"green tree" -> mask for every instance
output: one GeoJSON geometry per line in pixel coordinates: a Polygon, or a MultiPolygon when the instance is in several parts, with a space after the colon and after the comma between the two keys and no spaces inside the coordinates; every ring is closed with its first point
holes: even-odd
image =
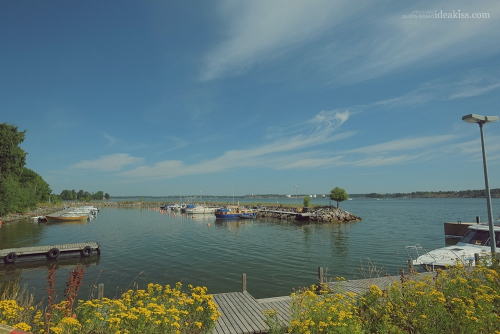
{"type": "Polygon", "coordinates": [[[311,201],[310,197],[306,195],[304,198],[303,203],[304,207],[309,207],[310,205],[310,201],[311,201]]]}
{"type": "Polygon", "coordinates": [[[12,175],[19,176],[26,162],[26,152],[18,146],[25,140],[25,131],[20,132],[16,126],[3,123],[0,126],[0,177],[5,177],[8,175],[12,175]]]}
{"type": "Polygon", "coordinates": [[[104,198],[107,200],[109,200],[110,196],[109,193],[105,193],[104,198]]]}
{"type": "Polygon", "coordinates": [[[335,187],[335,188],[331,190],[329,198],[337,202],[337,208],[339,208],[339,203],[348,199],[349,196],[348,195],[344,189],[337,187],[335,187]]]}
{"type": "Polygon", "coordinates": [[[47,200],[51,191],[47,183],[35,172],[25,167],[27,153],[18,146],[24,141],[26,131],[19,131],[16,126],[4,123],[0,125],[0,215],[4,215],[13,212],[24,212],[26,209],[35,207],[40,202],[47,200]]]}

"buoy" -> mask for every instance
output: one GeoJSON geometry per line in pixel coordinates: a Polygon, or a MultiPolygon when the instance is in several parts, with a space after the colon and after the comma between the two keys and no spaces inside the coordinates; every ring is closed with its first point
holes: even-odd
{"type": "Polygon", "coordinates": [[[195,217],[193,214],[192,218],[194,219],[195,217]]]}
{"type": "Polygon", "coordinates": [[[210,223],[207,223],[208,228],[210,225],[210,223]]]}

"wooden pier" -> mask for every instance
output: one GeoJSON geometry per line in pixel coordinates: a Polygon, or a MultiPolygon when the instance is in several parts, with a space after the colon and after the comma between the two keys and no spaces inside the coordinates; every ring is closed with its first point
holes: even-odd
{"type": "MultiPolygon", "coordinates": [[[[289,326],[290,306],[292,298],[288,296],[260,299],[256,299],[249,294],[246,290],[246,277],[243,275],[243,291],[239,292],[214,294],[214,302],[218,305],[218,309],[221,313],[221,317],[217,321],[211,334],[243,334],[266,333],[269,329],[265,323],[264,311],[274,309],[277,313],[277,318],[285,326],[289,326]]],[[[385,277],[367,278],[363,279],[343,281],[339,281],[327,283],[334,293],[341,293],[352,292],[358,294],[362,294],[369,291],[371,285],[377,285],[381,290],[385,290],[395,282],[401,280],[401,276],[387,276],[385,277]]],[[[405,279],[420,280],[425,276],[436,274],[429,272],[416,275],[406,276],[405,279]]],[[[319,267],[319,279],[322,279],[322,269],[319,267]]]]}
{"type": "Polygon", "coordinates": [[[61,254],[72,255],[78,255],[82,257],[88,257],[94,254],[100,255],[100,245],[96,242],[85,242],[81,243],[39,246],[16,248],[4,249],[0,250],[0,258],[3,258],[3,262],[9,264],[16,262],[19,259],[43,259],[43,256],[49,260],[57,259],[61,254]]]}

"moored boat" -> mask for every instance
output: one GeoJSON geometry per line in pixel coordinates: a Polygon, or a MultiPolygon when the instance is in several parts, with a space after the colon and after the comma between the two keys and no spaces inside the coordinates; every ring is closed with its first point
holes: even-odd
{"type": "Polygon", "coordinates": [[[71,221],[86,220],[88,219],[88,215],[86,214],[70,212],[66,212],[68,213],[64,213],[55,215],[56,214],[49,215],[45,215],[46,220],[49,221],[71,221]]]}
{"type": "MultiPolygon", "coordinates": [[[[468,227],[468,231],[456,245],[445,247],[430,251],[427,251],[419,245],[407,246],[405,250],[409,256],[412,264],[421,266],[425,269],[443,268],[459,264],[475,266],[475,254],[478,254],[480,258],[489,255],[491,252],[489,226],[484,224],[476,224],[468,227]]],[[[494,226],[496,248],[500,247],[500,226],[494,226]]]]}
{"type": "Polygon", "coordinates": [[[256,212],[250,209],[246,209],[242,207],[236,206],[226,206],[228,207],[220,208],[216,209],[214,213],[215,213],[216,218],[226,219],[229,218],[240,218],[240,215],[250,216],[252,214],[256,214],[256,212]]]}
{"type": "Polygon", "coordinates": [[[255,219],[256,217],[257,212],[253,211],[251,212],[246,212],[239,215],[238,214],[238,218],[243,219],[255,219]]]}

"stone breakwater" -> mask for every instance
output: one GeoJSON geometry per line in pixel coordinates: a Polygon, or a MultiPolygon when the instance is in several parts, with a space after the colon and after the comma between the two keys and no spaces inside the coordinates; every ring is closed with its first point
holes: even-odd
{"type": "Polygon", "coordinates": [[[318,222],[352,222],[361,221],[361,218],[339,208],[326,208],[310,209],[305,213],[301,213],[294,209],[278,207],[266,207],[261,209],[257,214],[257,217],[266,218],[271,218],[285,220],[298,220],[318,222]]]}

